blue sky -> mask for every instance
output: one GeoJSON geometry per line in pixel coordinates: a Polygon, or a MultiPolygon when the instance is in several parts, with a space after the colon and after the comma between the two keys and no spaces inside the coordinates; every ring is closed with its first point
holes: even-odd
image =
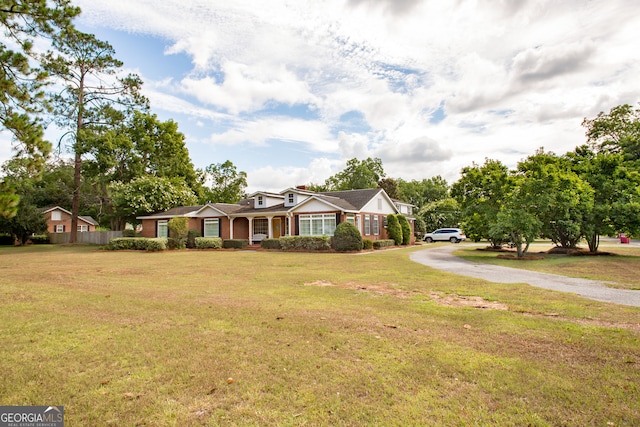
{"type": "Polygon", "coordinates": [[[249,190],[279,190],[304,183],[320,183],[342,169],[350,158],[380,157],[388,176],[410,180],[441,175],[451,183],[458,178],[461,167],[493,157],[512,167],[540,147],[562,154],[585,142],[581,120],[620,104],[640,102],[638,41],[640,37],[640,7],[635,0],[583,1],[522,0],[518,1],[472,0],[317,0],[311,1],[259,0],[74,0],[83,11],[76,25],[113,45],[126,70],[140,74],[153,112],[163,120],[174,119],[185,136],[194,165],[200,168],[230,160],[248,175],[249,190]]]}

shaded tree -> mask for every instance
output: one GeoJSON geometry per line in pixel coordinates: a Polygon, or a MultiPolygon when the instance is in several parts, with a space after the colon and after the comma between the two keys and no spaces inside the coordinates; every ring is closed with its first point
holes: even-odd
{"type": "Polygon", "coordinates": [[[400,179],[397,180],[398,194],[398,199],[413,204],[418,211],[426,204],[449,197],[449,186],[446,180],[440,176],[436,176],[428,179],[407,181],[400,179]]]}
{"type": "Polygon", "coordinates": [[[203,174],[205,184],[202,193],[201,201],[205,203],[207,202],[228,203],[235,203],[246,197],[247,177],[246,172],[242,171],[238,172],[236,166],[228,160],[223,163],[213,164],[207,166],[203,174]]]}
{"type": "Polygon", "coordinates": [[[382,178],[378,183],[378,187],[384,189],[388,196],[393,199],[399,200],[400,198],[398,190],[398,184],[396,180],[392,178],[382,178]]]}
{"type": "Polygon", "coordinates": [[[609,113],[600,112],[594,119],[584,119],[582,125],[587,129],[586,134],[588,142],[595,151],[609,153],[618,153],[623,155],[625,160],[636,162],[640,160],[640,108],[635,108],[628,104],[612,107],[609,113]]]}
{"type": "Polygon", "coordinates": [[[11,132],[18,145],[18,154],[25,154],[36,162],[35,166],[46,158],[50,150],[50,144],[43,139],[42,120],[37,114],[43,112],[44,86],[49,82],[47,73],[33,65],[38,56],[33,49],[34,39],[47,39],[56,38],[61,30],[71,26],[71,20],[80,12],[79,8],[71,6],[70,0],[13,0],[0,3],[0,23],[7,41],[13,42],[14,49],[9,48],[5,42],[0,43],[0,122],[4,128],[11,132]]]}
{"type": "Polygon", "coordinates": [[[193,205],[198,201],[190,188],[182,180],[147,176],[143,176],[126,183],[117,182],[110,184],[109,191],[112,196],[115,212],[131,224],[138,224],[136,216],[164,211],[177,206],[184,206],[193,205]]]}
{"type": "MultiPolygon", "coordinates": [[[[13,0],[0,3],[0,23],[5,37],[0,43],[0,126],[11,133],[14,142],[15,156],[27,159],[26,165],[35,171],[41,171],[45,160],[51,149],[51,144],[45,140],[40,113],[45,109],[43,88],[49,81],[46,73],[37,68],[36,57],[33,47],[35,39],[49,39],[57,36],[59,30],[70,26],[72,18],[79,14],[79,9],[71,6],[69,0],[13,0]]],[[[11,218],[16,214],[19,204],[19,197],[8,183],[0,180],[0,217],[11,218]]]]}
{"type": "Polygon", "coordinates": [[[541,237],[549,238],[557,245],[567,248],[575,248],[586,232],[583,227],[586,219],[590,216],[594,206],[593,189],[573,171],[566,157],[560,157],[552,153],[546,153],[540,148],[534,155],[528,157],[519,163],[516,173],[527,178],[525,182],[530,193],[535,196],[536,204],[534,213],[541,224],[541,237]]]}
{"type": "MultiPolygon", "coordinates": [[[[114,213],[108,190],[109,183],[116,181],[127,182],[142,176],[151,176],[182,179],[195,194],[200,194],[202,185],[198,173],[192,164],[183,134],[179,132],[177,123],[171,120],[164,122],[158,120],[157,116],[146,112],[135,111],[124,120],[115,121],[114,125],[101,132],[97,132],[90,135],[86,157],[83,163],[83,179],[90,186],[105,219],[109,221],[110,227],[117,230],[125,228],[126,223],[114,213]]],[[[122,116],[120,111],[111,111],[114,118],[122,116]]]]}
{"type": "Polygon", "coordinates": [[[612,235],[619,232],[625,232],[631,234],[640,232],[640,174],[627,163],[621,153],[595,152],[587,146],[583,146],[566,155],[572,164],[572,168],[584,181],[588,182],[593,191],[594,202],[592,211],[584,219],[583,228],[590,252],[597,252],[601,235],[612,235]]]}
{"type": "Polygon", "coordinates": [[[448,227],[453,227],[458,226],[460,219],[460,212],[458,204],[456,200],[451,197],[431,202],[423,206],[418,213],[425,223],[425,230],[431,231],[439,228],[448,227]]]}
{"type": "Polygon", "coordinates": [[[125,111],[146,106],[146,99],[139,93],[142,83],[138,76],[131,74],[118,78],[116,74],[122,66],[122,62],[114,58],[115,52],[110,44],[99,40],[93,35],[80,32],[74,29],[66,29],[53,43],[54,51],[47,54],[44,59],[45,69],[59,79],[64,86],[64,90],[52,95],[56,120],[59,126],[68,130],[67,134],[70,138],[72,150],[74,154],[74,184],[72,206],[71,243],[77,240],[77,227],[81,188],[83,155],[90,151],[91,142],[96,132],[103,131],[105,127],[113,124],[115,111],[113,107],[125,111]]]}
{"type": "Polygon", "coordinates": [[[509,236],[493,226],[498,214],[502,208],[505,199],[513,187],[513,179],[507,167],[497,160],[486,159],[483,165],[473,164],[462,169],[460,179],[453,184],[451,193],[453,198],[457,201],[461,212],[461,225],[468,237],[475,241],[486,238],[493,247],[500,247],[509,240],[509,236]]]}
{"type": "Polygon", "coordinates": [[[374,188],[378,187],[378,183],[385,175],[381,159],[377,158],[370,158],[360,161],[355,157],[347,162],[346,168],[342,171],[328,178],[325,182],[325,188],[329,191],[338,191],[360,189],[374,188]]]}

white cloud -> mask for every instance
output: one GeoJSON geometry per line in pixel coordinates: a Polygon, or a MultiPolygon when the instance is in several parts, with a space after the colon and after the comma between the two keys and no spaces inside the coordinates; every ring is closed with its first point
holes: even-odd
{"type": "Polygon", "coordinates": [[[283,65],[273,67],[269,64],[255,64],[251,67],[243,64],[227,61],[221,65],[221,70],[224,75],[223,82],[218,82],[215,77],[193,78],[185,78],[181,84],[185,93],[196,98],[205,105],[212,105],[227,111],[232,114],[251,112],[262,109],[269,102],[277,102],[291,105],[299,103],[305,104],[314,102],[314,96],[310,94],[306,83],[301,81],[283,65]]]}
{"type": "Polygon", "coordinates": [[[85,12],[84,22],[95,27],[104,26],[134,33],[147,34],[166,40],[166,54],[185,53],[191,60],[191,72],[168,81],[144,83],[153,108],[188,116],[204,130],[214,129],[208,143],[229,147],[267,146],[277,140],[297,144],[307,157],[309,168],[281,168],[276,171],[257,163],[248,173],[252,183],[290,179],[284,186],[303,182],[312,169],[316,182],[323,182],[346,158],[382,157],[387,175],[417,180],[439,174],[453,180],[462,166],[491,157],[513,164],[540,146],[562,153],[585,141],[581,120],[622,103],[636,103],[640,98],[637,77],[640,73],[640,58],[637,54],[640,18],[635,0],[612,0],[604,2],[533,0],[482,0],[447,2],[432,0],[326,0],[322,2],[192,0],[188,3],[175,0],[76,0],[85,12]],[[315,113],[304,116],[279,112],[275,106],[305,105],[315,113]],[[347,112],[359,118],[358,124],[341,119],[347,112]],[[437,123],[429,122],[436,111],[441,115],[437,123]]]}

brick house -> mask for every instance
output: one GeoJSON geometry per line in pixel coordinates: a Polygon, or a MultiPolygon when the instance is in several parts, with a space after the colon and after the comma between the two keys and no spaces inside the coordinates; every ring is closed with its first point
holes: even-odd
{"type": "Polygon", "coordinates": [[[412,229],[412,244],[413,238],[414,220],[411,216],[412,205],[392,200],[382,188],[328,192],[311,192],[302,187],[287,189],[279,193],[258,191],[236,204],[210,203],[205,205],[176,207],[167,211],[138,217],[142,224],[142,237],[168,237],[168,221],[175,217],[189,217],[189,229],[198,229],[203,237],[220,237],[224,239],[247,239],[253,244],[265,238],[277,238],[283,236],[297,236],[332,235],[338,223],[346,221],[355,225],[360,231],[363,237],[372,240],[388,239],[386,228],[386,215],[402,213],[407,217],[412,229]]]}
{"type": "MultiPolygon", "coordinates": [[[[51,233],[70,232],[71,228],[71,219],[72,213],[58,206],[46,209],[42,211],[47,221],[47,231],[51,233]]],[[[91,216],[78,216],[78,232],[86,232],[95,231],[98,224],[91,216]]]]}

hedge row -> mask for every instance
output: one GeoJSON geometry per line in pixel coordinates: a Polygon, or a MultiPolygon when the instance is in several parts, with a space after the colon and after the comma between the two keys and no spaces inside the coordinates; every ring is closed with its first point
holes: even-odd
{"type": "Polygon", "coordinates": [[[249,245],[249,241],[246,239],[228,239],[230,240],[225,240],[223,241],[223,245],[222,247],[226,249],[241,249],[245,248],[249,245]]]}
{"type": "Polygon", "coordinates": [[[262,240],[260,244],[262,249],[282,249],[282,247],[278,238],[267,238],[262,240]]]}
{"type": "Polygon", "coordinates": [[[152,252],[155,251],[162,251],[167,249],[168,238],[151,238],[129,237],[124,237],[111,239],[106,248],[110,250],[144,250],[152,252]]]}
{"type": "Polygon", "coordinates": [[[388,247],[395,246],[395,241],[390,239],[388,240],[377,240],[373,242],[373,248],[375,249],[379,249],[384,247],[388,247]]]}
{"type": "MultiPolygon", "coordinates": [[[[285,251],[327,251],[332,249],[332,238],[327,236],[286,236],[276,239],[263,239],[260,246],[265,249],[281,249],[285,251]]],[[[134,250],[161,251],[169,248],[169,239],[165,238],[156,238],[124,237],[112,239],[106,249],[113,250],[134,250]]],[[[224,240],[218,237],[212,238],[196,237],[194,241],[196,249],[218,249],[222,248],[229,249],[242,249],[248,247],[248,240],[244,239],[234,239],[224,240]]],[[[377,249],[396,245],[394,240],[379,240],[373,241],[369,239],[362,239],[362,250],[377,249]]]]}
{"type": "Polygon", "coordinates": [[[200,249],[218,249],[222,248],[223,244],[222,239],[218,237],[214,238],[196,237],[195,240],[195,248],[200,249]]]}
{"type": "Polygon", "coordinates": [[[282,250],[287,251],[318,251],[331,250],[331,238],[327,236],[285,236],[279,238],[282,250]]]}

